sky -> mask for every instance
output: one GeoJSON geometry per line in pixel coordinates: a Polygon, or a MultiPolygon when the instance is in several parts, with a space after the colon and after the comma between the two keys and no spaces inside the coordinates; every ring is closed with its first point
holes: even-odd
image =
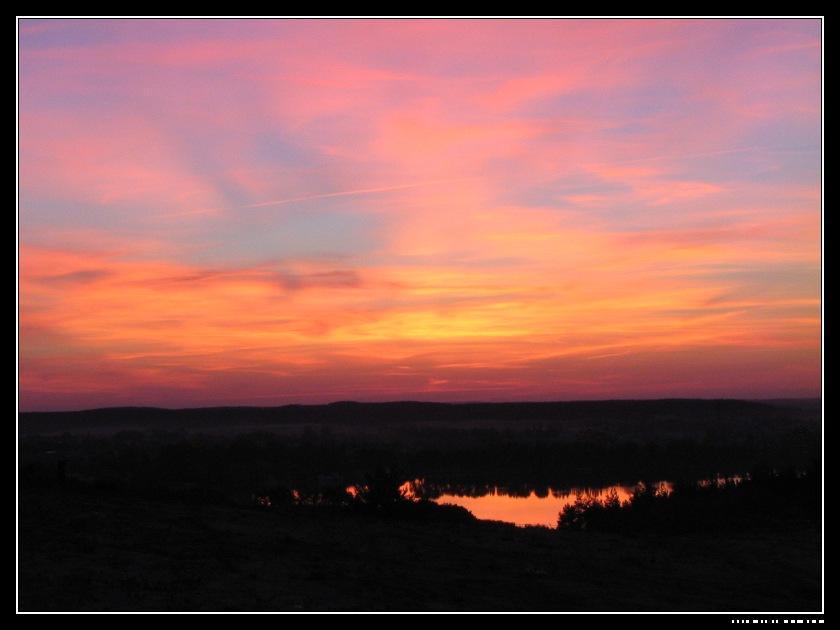
{"type": "Polygon", "coordinates": [[[317,403],[338,400],[545,400],[684,397],[800,397],[820,395],[821,47],[820,20],[31,20],[19,20],[19,405],[22,410],[78,409],[122,405],[188,406],[317,403]]]}

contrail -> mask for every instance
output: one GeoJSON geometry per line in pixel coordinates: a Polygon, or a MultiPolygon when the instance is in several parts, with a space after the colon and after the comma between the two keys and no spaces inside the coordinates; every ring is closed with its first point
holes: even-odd
{"type": "Polygon", "coordinates": [[[359,189],[318,194],[263,202],[241,206],[241,208],[256,208],[272,206],[325,198],[360,195],[401,190],[416,188],[435,184],[462,180],[467,178],[448,178],[417,183],[383,187],[359,189]]]}
{"type": "MultiPolygon", "coordinates": [[[[471,177],[459,177],[434,180],[416,183],[381,187],[358,189],[317,194],[260,202],[237,207],[233,209],[250,209],[275,206],[318,199],[360,195],[371,194],[417,188],[442,183],[471,179],[471,177]]],[[[166,214],[161,216],[168,217],[173,217],[213,213],[222,211],[222,208],[206,208],[166,214]]]]}

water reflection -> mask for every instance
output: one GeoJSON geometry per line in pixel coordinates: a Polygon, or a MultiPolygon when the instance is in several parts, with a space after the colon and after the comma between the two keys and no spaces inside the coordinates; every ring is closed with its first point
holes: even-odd
{"type": "MultiPolygon", "coordinates": [[[[397,482],[388,490],[392,500],[398,499],[414,501],[427,500],[440,504],[456,505],[468,509],[477,519],[502,521],[521,526],[537,526],[556,527],[560,512],[581,497],[601,502],[618,500],[621,504],[630,501],[636,491],[654,487],[656,494],[673,492],[674,484],[670,481],[642,482],[632,485],[617,484],[594,487],[576,487],[556,488],[528,484],[506,485],[436,483],[421,479],[413,479],[401,483],[397,482]]],[[[334,487],[306,492],[295,490],[290,491],[291,502],[316,505],[323,503],[340,504],[346,500],[357,500],[363,492],[371,492],[368,486],[349,485],[345,487],[334,487]]],[[[717,475],[695,482],[700,486],[715,485],[720,486],[727,483],[737,484],[749,477],[739,475],[727,476],[717,475]]],[[[257,505],[270,507],[273,503],[270,496],[254,496],[257,505]]]]}
{"type": "MultiPolygon", "coordinates": [[[[563,489],[547,488],[532,489],[526,492],[521,489],[513,490],[499,486],[487,487],[481,493],[477,489],[445,487],[438,492],[427,492],[427,496],[437,503],[459,505],[469,510],[476,518],[509,522],[521,526],[531,525],[553,527],[557,525],[559,512],[566,506],[574,503],[578,495],[601,500],[613,491],[621,502],[628,501],[637,487],[633,485],[611,485],[597,488],[567,488],[563,489]]],[[[660,492],[670,492],[673,486],[669,481],[658,481],[653,484],[660,492]]]]}
{"type": "MultiPolygon", "coordinates": [[[[512,486],[434,484],[420,480],[406,482],[402,487],[409,496],[426,498],[441,504],[453,504],[467,508],[477,519],[505,521],[521,526],[541,526],[556,527],[559,514],[563,508],[574,503],[579,496],[602,501],[614,493],[621,503],[629,501],[636,489],[645,486],[643,482],[633,485],[618,484],[596,487],[553,488],[545,486],[522,485],[512,486]]],[[[697,482],[700,486],[714,484],[719,486],[726,483],[740,483],[745,477],[741,475],[726,476],[718,475],[697,482]]],[[[662,480],[651,483],[658,492],[669,493],[673,490],[673,482],[662,480]]]]}

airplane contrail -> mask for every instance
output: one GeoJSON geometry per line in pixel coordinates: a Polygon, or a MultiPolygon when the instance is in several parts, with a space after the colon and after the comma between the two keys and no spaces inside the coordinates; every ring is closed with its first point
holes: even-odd
{"type": "Polygon", "coordinates": [[[383,187],[357,189],[345,191],[341,191],[304,196],[283,199],[263,202],[241,206],[241,208],[256,208],[272,206],[324,198],[360,195],[409,189],[421,187],[435,184],[462,180],[467,178],[448,178],[417,183],[383,187]]]}
{"type": "MultiPolygon", "coordinates": [[[[357,189],[302,196],[273,200],[238,206],[234,209],[249,209],[275,206],[318,199],[371,194],[417,188],[442,183],[472,179],[469,177],[459,177],[425,181],[416,183],[391,186],[357,189]]],[[[161,216],[170,217],[185,216],[218,212],[223,208],[206,208],[166,214],[161,216]]]]}

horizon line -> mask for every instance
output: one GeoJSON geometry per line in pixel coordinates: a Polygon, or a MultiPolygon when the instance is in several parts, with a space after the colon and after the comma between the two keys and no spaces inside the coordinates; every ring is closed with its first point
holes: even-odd
{"type": "Polygon", "coordinates": [[[344,404],[369,405],[415,404],[456,406],[465,405],[510,405],[626,402],[704,401],[709,402],[720,401],[766,403],[777,401],[822,401],[823,395],[808,396],[751,398],[745,397],[682,397],[678,396],[646,398],[611,398],[595,399],[591,398],[573,399],[516,400],[502,401],[475,400],[467,401],[434,401],[411,399],[401,399],[378,401],[369,401],[345,399],[319,403],[290,403],[271,405],[232,404],[228,405],[201,405],[189,407],[171,407],[151,405],[122,405],[73,409],[33,410],[18,410],[16,414],[73,413],[125,410],[184,411],[230,409],[279,409],[295,407],[325,407],[344,404]]]}

